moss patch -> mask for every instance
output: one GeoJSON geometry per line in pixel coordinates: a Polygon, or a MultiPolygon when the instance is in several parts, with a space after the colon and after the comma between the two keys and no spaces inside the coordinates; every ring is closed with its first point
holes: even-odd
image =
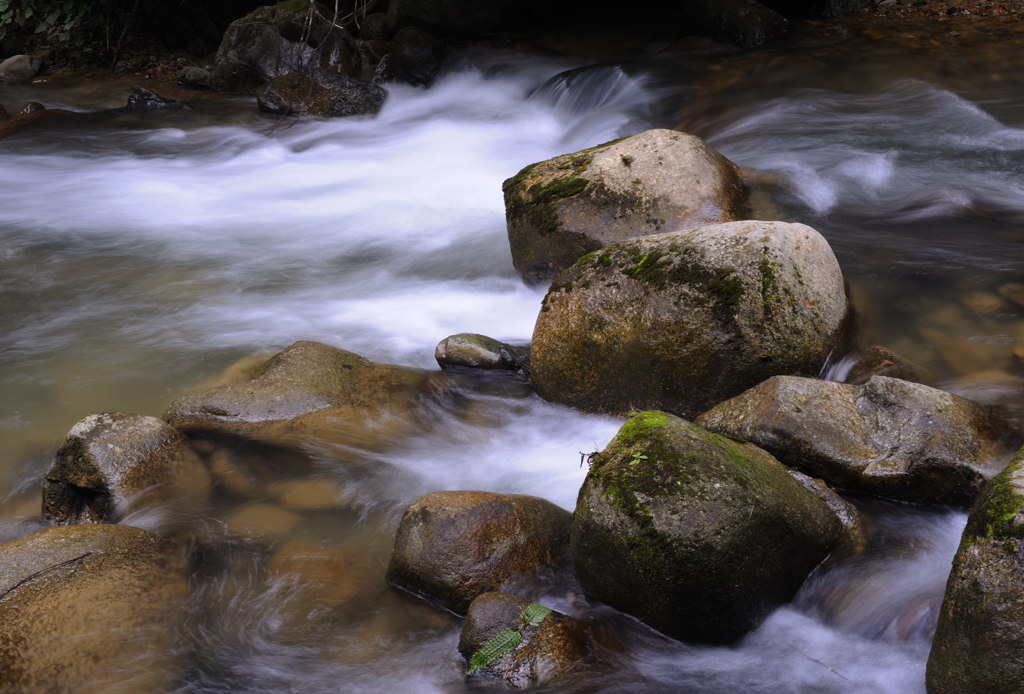
{"type": "Polygon", "coordinates": [[[1003,472],[997,475],[987,483],[977,503],[971,513],[963,537],[963,543],[969,545],[982,541],[993,541],[1000,544],[1010,539],[1024,540],[1024,491],[1015,482],[1014,477],[1024,477],[1024,448],[1022,448],[1003,472]]]}

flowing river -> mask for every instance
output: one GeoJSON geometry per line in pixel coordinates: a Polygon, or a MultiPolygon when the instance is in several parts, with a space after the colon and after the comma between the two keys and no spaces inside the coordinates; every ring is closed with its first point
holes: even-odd
{"type": "MultiPolygon", "coordinates": [[[[1024,397],[1013,348],[1024,348],[1024,309],[1006,298],[1024,277],[1024,103],[1016,35],[978,25],[960,35],[820,29],[773,51],[739,54],[667,50],[565,74],[589,61],[485,51],[455,60],[430,90],[394,85],[377,118],[297,121],[261,117],[250,100],[202,98],[191,111],[95,119],[17,134],[0,142],[0,515],[0,540],[36,529],[41,478],[68,428],[89,412],[116,411],[158,415],[170,400],[246,355],[279,350],[299,339],[320,340],[380,361],[434,369],[433,346],[453,332],[478,332],[509,342],[528,342],[544,290],[525,287],[511,268],[500,183],[527,164],[656,126],[692,131],[764,182],[761,215],[809,223],[835,248],[857,306],[861,343],[885,345],[931,370],[940,386],[982,401],[1021,407],[1024,397]]],[[[139,513],[122,521],[161,531],[186,526],[197,549],[197,568],[181,640],[187,670],[173,692],[464,692],[457,619],[385,586],[383,575],[400,512],[416,497],[443,488],[537,494],[571,510],[586,469],[580,455],[604,447],[622,421],[544,403],[514,378],[482,378],[464,389],[474,417],[438,412],[436,427],[371,449],[312,444],[296,469],[346,490],[335,507],[292,511],[276,542],[333,547],[346,557],[347,593],[311,605],[292,585],[264,570],[271,547],[242,542],[232,530],[245,510],[284,503],[272,494],[257,502],[225,501],[203,516],[181,519],[168,512],[139,513]]],[[[922,692],[931,630],[965,514],[859,498],[872,530],[867,551],[826,560],[795,599],[734,648],[708,648],[677,643],[579,597],[554,591],[541,602],[584,619],[603,635],[591,667],[551,692],[922,692]]],[[[89,111],[124,105],[125,86],[53,82],[0,87],[0,102],[13,113],[31,98],[54,108],[89,111]]],[[[115,678],[111,691],[133,691],[115,678]]]]}

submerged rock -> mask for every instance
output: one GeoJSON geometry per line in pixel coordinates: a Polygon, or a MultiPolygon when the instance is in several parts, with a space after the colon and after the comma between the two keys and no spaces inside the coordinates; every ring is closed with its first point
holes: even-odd
{"type": "Polygon", "coordinates": [[[988,694],[994,692],[1024,692],[1024,524],[1024,452],[1023,448],[1006,469],[990,481],[970,513],[948,580],[927,666],[926,684],[929,694],[988,694]]]}
{"type": "Polygon", "coordinates": [[[863,385],[871,376],[881,375],[924,384],[930,383],[933,379],[933,375],[923,367],[880,345],[873,345],[857,350],[843,358],[837,365],[834,379],[850,384],[863,385]]]}
{"type": "Polygon", "coordinates": [[[533,496],[495,494],[487,492],[461,491],[431,493],[414,502],[405,512],[397,532],[387,575],[389,583],[434,602],[458,614],[465,614],[470,603],[481,593],[509,588],[521,581],[527,584],[542,571],[553,569],[567,558],[570,513],[545,500],[533,496]]]}
{"type": "Polygon", "coordinates": [[[739,219],[743,216],[746,193],[735,165],[696,137],[681,132],[663,129],[650,131],[531,165],[503,183],[509,241],[516,270],[531,285],[549,282],[581,256],[613,242],[639,236],[699,227],[739,219]]]}
{"type": "Polygon", "coordinates": [[[583,629],[571,618],[520,596],[499,592],[486,592],[474,599],[468,609],[459,642],[459,651],[467,663],[467,677],[472,681],[497,681],[514,688],[544,686],[564,677],[573,665],[587,654],[587,644],[583,629]]]}
{"type": "Polygon", "coordinates": [[[814,230],[802,224],[743,221],[622,241],[583,257],[552,284],[535,326],[531,352],[532,378],[539,394],[546,399],[590,411],[623,413],[636,409],[656,407],[689,418],[775,374],[817,375],[831,353],[844,350],[850,314],[840,267],[826,241],[814,230]]]}
{"type": "Polygon", "coordinates": [[[839,543],[844,530],[828,504],[799,484],[775,458],[757,447],[722,437],[668,414],[651,410],[632,417],[593,462],[581,489],[573,518],[571,546],[579,580],[588,599],[604,602],[679,640],[716,644],[734,643],[761,622],[771,610],[792,598],[810,571],[839,543]]]}
{"type": "Polygon", "coordinates": [[[43,515],[59,523],[98,523],[114,519],[128,510],[160,503],[173,503],[176,509],[195,509],[204,505],[208,497],[211,478],[200,457],[192,450],[186,437],[157,418],[123,413],[101,413],[88,416],[72,427],[45,476],[43,484],[43,515]]]}
{"type": "Polygon", "coordinates": [[[186,104],[182,102],[164,97],[138,85],[134,85],[131,91],[126,106],[127,109],[138,111],[144,111],[164,109],[176,109],[189,108],[186,104]]]}
{"type": "Polygon", "coordinates": [[[447,396],[451,381],[443,375],[400,366],[377,364],[351,352],[317,342],[300,341],[257,364],[247,360],[243,368],[232,370],[240,380],[184,395],[170,404],[163,417],[175,427],[191,432],[239,436],[272,444],[292,445],[310,436],[365,448],[380,448],[393,445],[397,439],[417,429],[418,408],[430,400],[447,396]]]}
{"type": "Polygon", "coordinates": [[[911,501],[969,506],[979,494],[986,478],[996,473],[1012,456],[1019,437],[988,407],[935,388],[883,376],[872,376],[862,387],[812,379],[778,376],[767,381],[699,416],[696,423],[718,433],[744,438],[774,454],[781,461],[842,489],[911,501]]]}
{"type": "Polygon", "coordinates": [[[334,117],[377,114],[382,107],[386,97],[386,91],[377,85],[330,72],[318,71],[311,75],[293,72],[273,78],[257,91],[257,104],[261,111],[283,115],[334,117]]]}
{"type": "Polygon", "coordinates": [[[123,684],[130,681],[133,691],[160,692],[178,676],[180,650],[175,642],[178,615],[186,597],[187,580],[174,546],[138,528],[114,525],[49,527],[0,546],[0,671],[5,692],[124,691],[123,684]]]}
{"type": "Polygon", "coordinates": [[[483,335],[470,333],[461,333],[447,337],[435,347],[435,358],[441,368],[458,367],[503,370],[511,370],[525,372],[529,372],[529,348],[513,346],[483,335]]]}

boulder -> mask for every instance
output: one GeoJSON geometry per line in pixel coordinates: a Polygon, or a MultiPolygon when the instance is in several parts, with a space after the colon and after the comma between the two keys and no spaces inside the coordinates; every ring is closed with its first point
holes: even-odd
{"type": "Polygon", "coordinates": [[[974,694],[1024,691],[1024,524],[1024,452],[1023,448],[1006,469],[990,481],[971,511],[949,575],[926,671],[926,682],[928,694],[974,694]]]}
{"type": "Polygon", "coordinates": [[[469,606],[459,640],[459,651],[467,663],[467,677],[471,680],[496,681],[512,688],[527,688],[547,685],[564,676],[588,651],[583,630],[573,619],[520,596],[499,592],[488,592],[480,595],[469,606]]]}
{"type": "Polygon", "coordinates": [[[735,165],[694,136],[671,130],[657,129],[527,166],[503,185],[509,241],[516,270],[528,284],[546,284],[583,255],[617,241],[650,234],[688,229],[744,218],[746,193],[735,165]]]}
{"type": "Polygon", "coordinates": [[[72,427],[45,476],[43,484],[43,513],[46,518],[63,524],[96,523],[113,520],[129,510],[162,503],[172,505],[177,509],[196,509],[204,505],[208,497],[211,478],[204,464],[184,435],[157,418],[146,416],[113,412],[89,415],[72,427]]]}
{"type": "Polygon", "coordinates": [[[842,489],[908,501],[968,506],[975,500],[987,478],[997,473],[1011,457],[1020,439],[992,408],[928,386],[883,376],[873,376],[861,387],[814,379],[779,376],[770,379],[699,416],[696,423],[723,435],[741,437],[771,452],[779,460],[842,489]]]}
{"type": "Polygon", "coordinates": [[[184,395],[171,403],[162,416],[174,426],[192,433],[237,436],[268,444],[293,445],[310,436],[345,444],[374,449],[386,447],[417,428],[417,409],[428,401],[449,396],[451,379],[440,374],[400,366],[377,364],[353,353],[317,342],[300,341],[255,365],[247,359],[243,367],[231,370],[238,380],[184,395]]]}
{"type": "Polygon", "coordinates": [[[345,30],[332,25],[333,10],[319,5],[310,20],[310,2],[283,2],[276,5],[260,7],[244,17],[230,24],[224,34],[210,78],[210,85],[218,90],[247,92],[275,78],[293,72],[309,74],[321,69],[352,76],[360,74],[361,60],[353,40],[345,30]]]}
{"type": "Polygon", "coordinates": [[[257,90],[257,104],[261,111],[281,115],[335,117],[362,115],[373,115],[380,111],[386,98],[386,91],[380,86],[327,71],[316,71],[312,76],[295,71],[275,77],[257,90]]]}
{"type": "Polygon", "coordinates": [[[441,69],[447,52],[444,44],[426,32],[415,27],[405,27],[398,31],[391,42],[391,49],[389,61],[390,78],[416,86],[430,86],[441,69]]]}
{"type": "Polygon", "coordinates": [[[792,598],[810,571],[827,556],[844,534],[840,522],[825,502],[799,484],[773,456],[752,445],[721,437],[667,413],[649,410],[632,417],[592,462],[573,514],[571,545],[578,578],[587,597],[634,616],[663,633],[679,640],[716,644],[732,644],[757,625],[776,607],[792,598]]]}
{"type": "Polygon", "coordinates": [[[788,22],[782,14],[755,0],[698,0],[681,4],[680,13],[684,26],[690,28],[692,33],[727,42],[743,48],[755,48],[782,37],[787,29],[788,22]]]}
{"type": "Polygon", "coordinates": [[[621,241],[583,257],[552,284],[536,323],[531,350],[532,377],[538,393],[546,399],[590,411],[622,413],[641,408],[662,409],[689,418],[775,374],[817,375],[831,353],[844,351],[850,313],[839,266],[827,242],[814,230],[802,224],[744,221],[621,241]]]}
{"type": "Polygon", "coordinates": [[[442,369],[456,367],[520,371],[529,372],[529,348],[513,346],[483,335],[470,333],[460,333],[448,337],[441,341],[435,349],[435,358],[442,369]]]}
{"type": "Polygon", "coordinates": [[[49,527],[0,546],[0,667],[5,692],[123,691],[124,682],[131,682],[132,691],[162,692],[178,675],[180,644],[174,643],[179,612],[186,598],[187,580],[174,546],[138,528],[114,525],[86,525],[49,527]]]}
{"type": "Polygon", "coordinates": [[[532,577],[555,568],[567,558],[570,513],[538,497],[469,491],[431,493],[417,500],[405,511],[396,534],[394,548],[387,571],[388,582],[461,615],[465,614],[470,603],[481,593],[528,584],[532,577]]]}
{"type": "Polygon", "coordinates": [[[42,60],[37,57],[23,54],[19,54],[8,58],[0,62],[0,82],[23,82],[31,80],[39,73],[42,68],[42,60]]]}

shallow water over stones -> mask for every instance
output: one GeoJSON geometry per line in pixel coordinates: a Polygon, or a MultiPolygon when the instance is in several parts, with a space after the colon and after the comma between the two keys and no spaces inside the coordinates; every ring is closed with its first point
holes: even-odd
{"type": "MultiPolygon", "coordinates": [[[[55,130],[23,131],[0,142],[0,481],[0,537],[12,537],[36,528],[41,478],[63,436],[78,419],[102,410],[158,415],[174,397],[244,356],[279,350],[299,339],[321,340],[380,362],[432,369],[434,345],[449,334],[475,331],[515,345],[529,340],[544,290],[525,287],[511,269],[500,183],[529,163],[653,127],[680,127],[699,135],[742,167],[757,169],[778,218],[811,224],[830,240],[852,290],[862,344],[882,343],[933,372],[939,385],[976,399],[1021,408],[1024,389],[1012,352],[1024,342],[1024,312],[1011,285],[1023,281],[1024,102],[1015,99],[1009,63],[1021,59],[1014,34],[958,28],[929,58],[912,57],[928,40],[902,32],[880,40],[855,28],[812,35],[793,46],[742,56],[663,52],[593,72],[603,79],[548,80],[583,62],[492,54],[452,69],[429,90],[394,86],[378,118],[303,122],[259,117],[245,100],[198,104],[188,113],[127,121],[92,119],[55,130]]],[[[385,586],[384,572],[401,511],[417,496],[443,488],[535,494],[571,509],[584,474],[579,454],[602,448],[621,422],[541,402],[512,373],[465,383],[460,408],[430,410],[433,426],[370,448],[309,439],[301,452],[237,448],[211,439],[200,450],[223,487],[210,512],[186,517],[168,508],[132,513],[122,523],[175,532],[194,548],[195,566],[187,618],[188,672],[167,688],[176,692],[464,691],[456,618],[385,586]]],[[[870,522],[863,553],[832,556],[796,597],[735,648],[693,647],[666,639],[630,619],[557,591],[540,602],[594,626],[593,666],[556,692],[921,692],[934,612],[965,515],[857,499],[870,522]]],[[[79,111],[120,106],[128,93],[39,84],[0,88],[0,101],[13,113],[28,99],[79,111]]]]}

